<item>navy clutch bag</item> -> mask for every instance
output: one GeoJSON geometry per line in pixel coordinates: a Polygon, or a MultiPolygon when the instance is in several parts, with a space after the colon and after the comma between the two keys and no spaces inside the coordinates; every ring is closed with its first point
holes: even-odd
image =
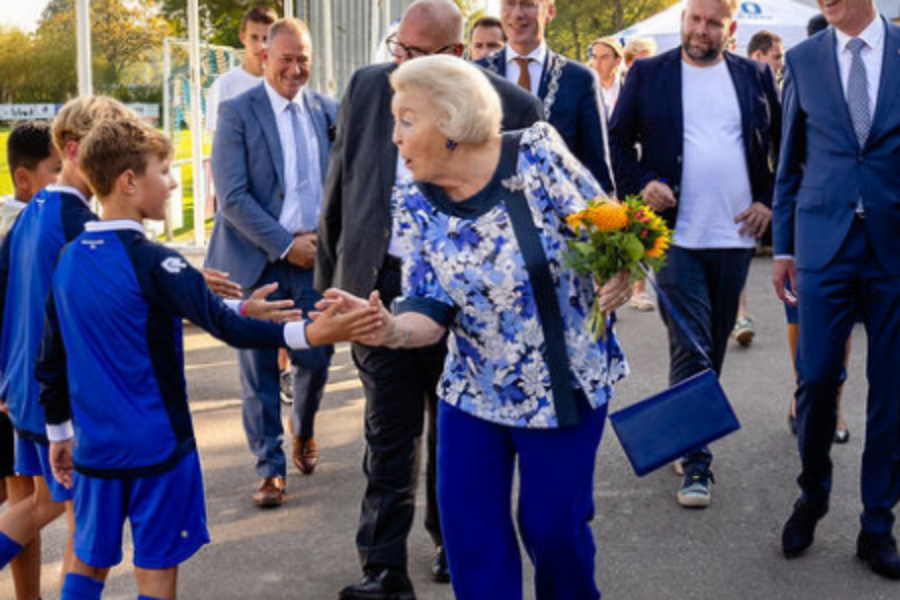
{"type": "Polygon", "coordinates": [[[688,453],[723,437],[741,428],[738,420],[727,399],[714,371],[708,369],[675,385],[671,388],[612,414],[610,421],[636,474],[642,476],[688,453]]]}
{"type": "MultiPolygon", "coordinates": [[[[610,415],[610,421],[636,474],[641,477],[656,469],[739,429],[740,424],[719,382],[717,374],[711,369],[706,369],[666,390],[610,415]]],[[[707,355],[675,309],[658,287],[648,272],[647,277],[670,314],[692,344],[712,364],[707,355]]]]}

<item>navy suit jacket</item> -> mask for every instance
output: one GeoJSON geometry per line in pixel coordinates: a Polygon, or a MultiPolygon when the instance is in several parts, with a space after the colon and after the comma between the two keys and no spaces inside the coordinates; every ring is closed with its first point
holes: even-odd
{"type": "MultiPolygon", "coordinates": [[[[650,181],[664,180],[678,199],[682,178],[684,131],[684,115],[682,101],[682,63],[681,48],[676,48],[655,57],[636,61],[631,68],[611,119],[610,132],[614,166],[620,191],[627,195],[639,194],[650,181]],[[640,157],[636,146],[640,144],[640,157]]],[[[781,107],[778,89],[771,70],[767,65],[725,52],[725,60],[737,93],[742,119],[743,138],[753,200],[771,207],[774,187],[774,166],[777,160],[781,131],[781,107]]],[[[674,227],[678,206],[661,214],[674,227]]]]}
{"type": "MultiPolygon", "coordinates": [[[[206,259],[207,265],[230,273],[231,278],[245,288],[251,288],[258,280],[267,264],[276,262],[293,241],[293,233],[286,230],[279,222],[285,191],[284,158],[273,109],[263,83],[220,105],[212,153],[211,165],[220,208],[216,215],[206,259]]],[[[338,105],[336,101],[304,87],[300,94],[309,113],[318,143],[321,174],[327,173],[329,151],[331,146],[329,130],[336,119],[338,105]]]]}
{"type": "MultiPolygon", "coordinates": [[[[605,109],[595,73],[587,67],[548,50],[538,94],[544,105],[545,118],[558,131],[570,150],[594,176],[605,192],[612,195],[616,192],[610,160],[605,109]]],[[[480,66],[503,77],[506,75],[506,51],[503,50],[477,61],[480,66]]]]}
{"type": "Polygon", "coordinates": [[[793,48],[787,55],[785,77],[785,109],[784,140],[779,167],[774,212],[774,248],[776,255],[794,255],[797,268],[818,270],[826,267],[839,250],[852,225],[858,200],[862,199],[866,216],[864,223],[875,254],[882,267],[893,275],[900,275],[900,103],[900,28],[885,21],[884,56],[878,95],[870,133],[864,146],[860,148],[852,123],[839,75],[835,30],[831,28],[793,48]]]}

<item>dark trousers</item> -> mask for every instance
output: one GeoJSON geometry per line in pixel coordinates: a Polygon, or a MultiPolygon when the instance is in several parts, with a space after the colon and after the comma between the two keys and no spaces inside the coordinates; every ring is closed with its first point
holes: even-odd
{"type": "Polygon", "coordinates": [[[525,551],[534,566],[536,600],[595,600],[601,598],[595,582],[595,545],[590,524],[594,516],[593,486],[596,454],[604,429],[606,406],[593,410],[589,408],[583,394],[579,392],[581,419],[579,425],[558,429],[531,429],[502,426],[472,416],[444,402],[439,402],[439,502],[444,525],[447,554],[455,596],[459,600],[523,600],[522,566],[512,507],[514,473],[519,470],[519,489],[517,520],[525,551]]]}
{"type": "MultiPolygon", "coordinates": [[[[388,567],[403,571],[407,570],[407,538],[413,523],[416,493],[420,464],[420,440],[427,418],[428,430],[427,483],[425,526],[436,545],[443,545],[436,496],[436,389],[444,364],[447,346],[442,342],[434,346],[411,350],[396,350],[353,344],[352,353],[366,394],[365,429],[366,447],[363,466],[367,484],[362,504],[357,544],[363,569],[388,567]]],[[[386,306],[400,293],[400,270],[394,266],[383,269],[377,287],[386,306]]]]}
{"type": "MultiPolygon", "coordinates": [[[[735,322],[741,293],[745,285],[753,253],[753,249],[713,249],[693,250],[672,246],[669,251],[665,267],[659,272],[657,280],[660,287],[672,303],[711,360],[712,365],[694,348],[664,305],[660,302],[660,313],[668,329],[670,362],[669,381],[671,386],[709,368],[721,374],[729,338],[735,322]]],[[[712,461],[712,452],[705,447],[684,457],[685,469],[695,468],[708,469],[712,461]]]]}
{"type": "Polygon", "coordinates": [[[837,417],[836,401],[838,388],[841,383],[846,344],[858,313],[862,316],[868,338],[867,359],[868,392],[866,437],[861,469],[863,512],[861,518],[862,529],[873,534],[890,533],[894,522],[893,509],[900,498],[900,311],[900,276],[888,274],[880,265],[872,250],[863,221],[857,219],[837,256],[822,270],[797,270],[797,289],[800,329],[797,357],[798,383],[797,395],[798,439],[802,468],[798,481],[805,501],[818,504],[828,501],[832,479],[832,464],[829,456],[837,417]]]}
{"type": "MultiPolygon", "coordinates": [[[[242,389],[243,411],[243,423],[249,447],[257,459],[256,469],[260,477],[286,476],[286,459],[282,448],[283,430],[281,415],[278,350],[274,348],[238,350],[242,389]]],[[[326,383],[333,347],[327,346],[298,351],[288,351],[294,379],[294,400],[292,417],[295,434],[304,437],[314,437],[314,419],[319,407],[326,383]]],[[[306,314],[314,309],[315,303],[322,297],[313,289],[313,271],[298,268],[283,260],[267,266],[253,290],[271,282],[279,282],[279,288],[269,296],[269,300],[292,299],[306,314]]]]}

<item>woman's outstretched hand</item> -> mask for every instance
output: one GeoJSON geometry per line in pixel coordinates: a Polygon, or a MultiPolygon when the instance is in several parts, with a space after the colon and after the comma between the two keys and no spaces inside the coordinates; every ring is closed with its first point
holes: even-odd
{"type": "MultiPolygon", "coordinates": [[[[333,304],[339,304],[343,311],[365,310],[376,312],[379,316],[378,326],[369,330],[363,335],[354,338],[353,341],[370,346],[385,346],[396,330],[396,318],[382,305],[379,291],[373,291],[367,300],[336,288],[330,288],[324,292],[322,301],[317,304],[316,308],[322,310],[333,304]]],[[[310,315],[312,319],[316,319],[316,315],[310,315]]]]}
{"type": "Polygon", "coordinates": [[[630,281],[630,275],[628,271],[620,271],[617,275],[603,284],[599,290],[599,307],[603,312],[608,313],[614,311],[627,303],[632,294],[632,287],[630,281]]]}
{"type": "Polygon", "coordinates": [[[345,341],[353,341],[368,344],[374,334],[384,327],[384,311],[377,292],[373,292],[369,302],[340,290],[330,289],[323,294],[323,299],[316,304],[317,311],[309,314],[311,322],[306,331],[308,341],[313,345],[325,345],[345,341]]]}
{"type": "Polygon", "coordinates": [[[288,322],[301,320],[303,316],[302,310],[294,308],[294,301],[290,299],[273,301],[269,301],[265,298],[278,288],[278,283],[274,282],[256,289],[243,304],[242,313],[247,316],[275,322],[288,322]]]}

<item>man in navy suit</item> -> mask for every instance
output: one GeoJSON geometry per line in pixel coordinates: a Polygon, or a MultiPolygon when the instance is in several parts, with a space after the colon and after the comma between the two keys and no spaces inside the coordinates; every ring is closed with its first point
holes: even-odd
{"type": "Polygon", "coordinates": [[[544,37],[545,28],[555,15],[555,0],[503,0],[501,6],[501,22],[508,41],[507,48],[476,62],[481,66],[508,79],[541,99],[544,106],[544,117],[561,135],[572,152],[591,172],[606,193],[614,194],[615,186],[610,165],[605,111],[600,94],[597,76],[588,68],[548,49],[544,37]]]}
{"type": "Polygon", "coordinates": [[[858,312],[862,317],[868,337],[867,375],[869,383],[866,436],[861,475],[863,509],[856,553],[878,574],[900,580],[900,560],[892,532],[895,507],[900,497],[900,324],[900,107],[900,29],[878,15],[873,0],[818,0],[831,27],[788,52],[785,74],[785,128],[774,210],[775,288],[781,300],[799,306],[800,336],[797,355],[799,448],[802,468],[798,481],[802,493],[783,531],[783,549],[787,558],[799,555],[812,544],[816,523],[827,513],[833,472],[829,454],[836,423],[836,403],[846,343],[858,312]],[[797,296],[784,290],[788,280],[797,296]]]}
{"type": "MultiPolygon", "coordinates": [[[[781,110],[776,83],[768,66],[723,51],[736,29],[737,0],[689,0],[682,15],[682,47],[633,63],[613,114],[610,129],[618,186],[627,194],[640,194],[675,229],[666,267],[658,275],[658,283],[702,346],[705,353],[698,352],[663,305],[660,311],[669,331],[670,383],[675,384],[709,367],[720,373],[755,245],[755,238],[763,234],[770,220],[774,178],[773,168],[780,138],[781,110]]],[[[702,508],[709,505],[712,453],[705,447],[683,458],[684,478],[676,499],[684,507],[702,508]]]]}
{"type": "MultiPolygon", "coordinates": [[[[275,281],[280,286],[272,297],[293,299],[298,307],[310,312],[320,297],[313,287],[313,270],[323,183],[330,147],[329,128],[336,118],[337,102],[304,88],[311,69],[311,42],[307,26],[299,19],[285,19],[272,24],[264,52],[265,82],[220,105],[212,156],[213,174],[221,208],[217,214],[207,256],[207,265],[226,272],[247,291],[275,281]]],[[[281,423],[277,350],[239,350],[244,422],[248,443],[257,460],[257,473],[263,478],[253,499],[259,507],[280,507],[285,491],[286,459],[282,449],[283,429],[281,423]]],[[[311,473],[318,455],[313,440],[313,422],[325,387],[332,349],[325,347],[290,352],[294,375],[293,429],[295,433],[293,459],[300,472],[311,473]]]]}

